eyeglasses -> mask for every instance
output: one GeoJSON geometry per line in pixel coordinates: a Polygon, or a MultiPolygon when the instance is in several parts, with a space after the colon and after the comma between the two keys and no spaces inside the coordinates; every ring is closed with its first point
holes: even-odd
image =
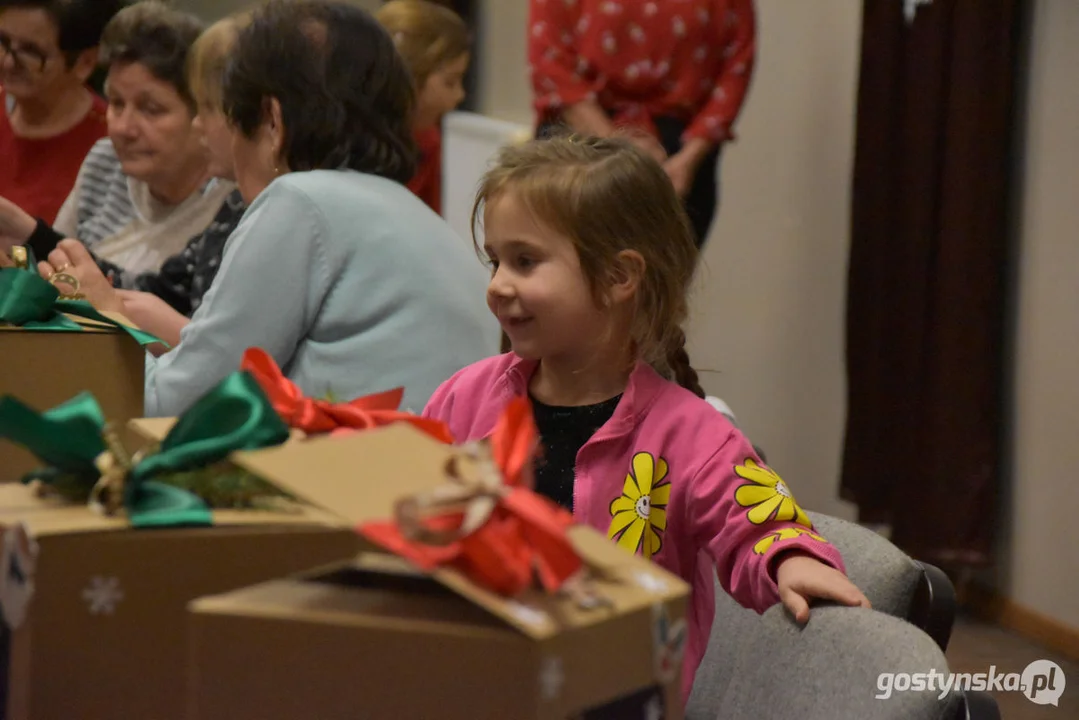
{"type": "Polygon", "coordinates": [[[44,70],[49,58],[45,53],[33,47],[17,47],[11,37],[4,33],[0,33],[0,50],[4,54],[11,56],[15,64],[21,67],[39,72],[44,70]]]}

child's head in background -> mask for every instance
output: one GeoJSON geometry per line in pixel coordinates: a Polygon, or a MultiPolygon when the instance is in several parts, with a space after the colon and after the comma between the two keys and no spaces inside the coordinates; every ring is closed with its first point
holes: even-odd
{"type": "Polygon", "coordinates": [[[687,316],[687,295],[698,256],[691,228],[681,202],[661,166],[623,139],[553,138],[505,148],[482,182],[473,211],[474,227],[482,214],[485,249],[494,270],[488,292],[489,307],[499,317],[517,355],[582,370],[605,366],[626,374],[639,359],[703,398],[703,394],[684,348],[685,336],[681,326],[687,316]]]}
{"type": "Polygon", "coordinates": [[[415,125],[419,129],[437,125],[444,114],[456,108],[464,99],[463,79],[470,59],[471,37],[465,22],[450,9],[426,0],[390,0],[381,7],[375,16],[393,38],[395,45],[411,71],[417,94],[415,125]]]}

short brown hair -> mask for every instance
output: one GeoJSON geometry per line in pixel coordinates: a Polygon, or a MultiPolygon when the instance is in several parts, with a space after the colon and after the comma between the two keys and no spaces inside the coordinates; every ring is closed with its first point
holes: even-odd
{"type": "Polygon", "coordinates": [[[572,240],[598,303],[609,286],[618,254],[624,250],[636,251],[645,259],[645,269],[635,299],[636,306],[627,342],[636,359],[649,363],[661,374],[704,398],[704,392],[686,354],[683,326],[688,314],[688,293],[698,256],[690,221],[668,176],[659,164],[624,138],[557,137],[504,147],[481,183],[472,213],[473,229],[491,202],[510,192],[530,210],[541,224],[572,240]]]}
{"type": "Polygon", "coordinates": [[[467,26],[461,18],[449,8],[424,0],[390,0],[377,11],[376,17],[390,35],[409,68],[418,91],[422,89],[428,77],[444,65],[455,60],[470,51],[472,40],[467,26]]]}
{"type": "Polygon", "coordinates": [[[204,31],[193,44],[188,55],[186,73],[188,85],[197,104],[204,104],[219,111],[223,109],[222,89],[224,76],[229,57],[236,43],[239,32],[251,22],[252,11],[243,11],[219,20],[204,31]]]}
{"type": "Polygon", "coordinates": [[[80,53],[98,46],[104,28],[123,5],[123,0],[0,0],[0,13],[8,9],[37,9],[45,12],[56,26],[59,42],[59,49],[64,52],[69,66],[73,64],[80,53]]]}
{"type": "Polygon", "coordinates": [[[203,23],[195,16],[172,8],[159,0],[144,0],[119,11],[104,29],[101,40],[101,63],[106,66],[135,63],[143,65],[157,79],[172,85],[193,111],[196,107],[185,74],[187,57],[191,47],[203,30],[203,23]]]}
{"type": "Polygon", "coordinates": [[[271,0],[256,10],[250,24],[240,32],[226,68],[223,86],[224,111],[232,125],[250,139],[264,121],[268,101],[274,97],[280,104],[284,128],[283,152],[291,171],[348,168],[406,183],[415,172],[415,148],[411,128],[414,93],[407,68],[385,30],[365,10],[340,0],[271,0]]]}

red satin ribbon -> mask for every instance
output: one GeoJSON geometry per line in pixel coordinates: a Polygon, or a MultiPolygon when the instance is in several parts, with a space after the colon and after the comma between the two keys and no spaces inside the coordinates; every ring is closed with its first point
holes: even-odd
{"type": "MultiPolygon", "coordinates": [[[[490,439],[491,453],[502,475],[502,482],[494,493],[495,504],[485,522],[472,532],[461,530],[467,511],[446,511],[420,521],[424,530],[450,534],[454,538],[446,544],[429,544],[413,539],[407,528],[403,528],[400,511],[396,521],[365,523],[357,530],[369,539],[427,571],[443,566],[453,567],[477,584],[505,596],[515,596],[532,586],[535,577],[546,591],[555,592],[582,568],[582,562],[565,531],[573,523],[570,513],[524,486],[537,435],[527,398],[519,398],[509,404],[490,439]]],[[[473,487],[476,493],[466,501],[472,504],[491,500],[491,493],[473,487]]],[[[450,491],[468,492],[455,485],[450,491]]]]}
{"type": "Polygon", "coordinates": [[[277,412],[288,425],[309,434],[336,434],[384,426],[396,422],[408,422],[441,442],[449,444],[453,441],[448,426],[441,422],[398,410],[404,391],[400,388],[359,398],[345,403],[335,403],[305,397],[298,387],[285,377],[272,357],[260,348],[249,348],[244,355],[241,367],[255,378],[277,412]]]}

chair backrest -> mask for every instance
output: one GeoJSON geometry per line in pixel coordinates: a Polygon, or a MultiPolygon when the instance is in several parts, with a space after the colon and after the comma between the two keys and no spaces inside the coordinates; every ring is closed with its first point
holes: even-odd
{"type": "Polygon", "coordinates": [[[728,654],[727,661],[735,667],[716,711],[709,719],[732,717],[769,719],[832,720],[839,718],[858,718],[862,720],[952,720],[964,702],[962,692],[941,689],[950,672],[942,651],[928,635],[905,621],[874,610],[829,606],[814,607],[808,624],[800,628],[779,604],[761,615],[756,636],[728,654]],[[933,681],[936,692],[911,690],[920,681],[926,685],[933,681]]]}
{"type": "Polygon", "coordinates": [[[884,537],[865,527],[825,514],[809,512],[809,516],[816,530],[838,549],[844,561],[848,577],[867,597],[875,610],[901,618],[908,618],[912,601],[922,577],[921,567],[910,557],[884,537]]]}
{"type": "Polygon", "coordinates": [[[717,579],[715,585],[716,611],[706,651],[696,673],[693,686],[685,711],[685,720],[712,720],[716,718],[720,703],[735,669],[733,659],[735,650],[744,644],[753,642],[761,622],[761,616],[754,611],[741,606],[722,588],[717,579]]]}
{"type": "Polygon", "coordinates": [[[862,526],[830,516],[811,512],[809,516],[817,530],[840,550],[850,578],[868,597],[874,609],[909,621],[930,635],[943,651],[947,649],[956,614],[956,598],[954,586],[946,574],[935,566],[914,560],[884,537],[862,526]]]}
{"type": "MultiPolygon", "coordinates": [[[[941,621],[933,608],[916,608],[913,601],[925,595],[926,574],[922,565],[916,562],[885,538],[862,526],[825,514],[810,512],[809,516],[816,530],[840,550],[849,577],[868,597],[874,610],[899,618],[911,620],[915,609],[934,619],[926,622],[925,629],[947,625],[947,632],[934,632],[933,637],[943,649],[946,645],[952,616],[941,621]]],[[[761,618],[758,614],[741,606],[723,590],[717,581],[715,587],[716,611],[707,651],[697,672],[693,689],[686,708],[687,720],[710,720],[715,717],[719,700],[726,691],[734,669],[729,662],[728,648],[732,643],[736,645],[758,633],[761,618]]]]}

